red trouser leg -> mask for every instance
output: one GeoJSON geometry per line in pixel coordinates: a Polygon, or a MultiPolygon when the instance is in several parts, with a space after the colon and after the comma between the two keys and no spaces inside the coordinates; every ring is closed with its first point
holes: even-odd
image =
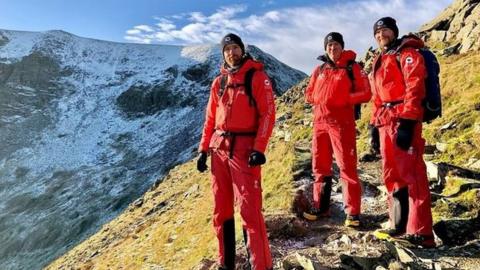
{"type": "Polygon", "coordinates": [[[266,229],[262,213],[262,200],[261,179],[260,166],[248,168],[248,157],[252,150],[253,142],[253,138],[249,137],[237,137],[232,159],[229,159],[229,147],[228,142],[220,149],[212,151],[212,173],[214,198],[215,202],[214,211],[214,225],[219,243],[219,252],[220,262],[223,266],[225,259],[223,224],[228,220],[233,218],[234,206],[234,199],[240,210],[243,226],[247,236],[247,247],[251,257],[250,262],[254,270],[262,270],[272,268],[272,261],[266,229]]]}
{"type": "Polygon", "coordinates": [[[252,150],[253,139],[248,137],[237,137],[235,149],[233,157],[230,161],[230,171],[231,171],[236,201],[240,209],[240,213],[243,227],[246,233],[247,243],[247,247],[250,254],[250,261],[251,265],[254,270],[263,270],[272,268],[272,261],[265,223],[262,212],[261,166],[248,167],[248,157],[252,150]]]}
{"type": "Polygon", "coordinates": [[[432,235],[432,220],[430,194],[426,172],[426,167],[423,156],[425,141],[421,136],[422,128],[421,122],[416,124],[411,150],[406,151],[398,148],[396,144],[396,138],[398,123],[393,121],[379,128],[383,166],[383,178],[390,197],[395,190],[403,187],[408,186],[409,200],[409,211],[407,229],[407,234],[432,235]]]}
{"type": "Polygon", "coordinates": [[[315,123],[313,131],[312,148],[312,169],[314,177],[313,192],[313,205],[316,209],[320,208],[321,195],[322,191],[322,185],[324,181],[324,177],[328,176],[332,176],[332,147],[330,142],[330,138],[328,132],[328,125],[323,123],[315,123]]]}
{"type": "MultiPolygon", "coordinates": [[[[225,240],[224,224],[234,218],[234,198],[233,187],[228,162],[228,152],[221,150],[214,150],[211,154],[212,189],[214,197],[214,204],[213,223],[216,234],[218,240],[219,252],[218,256],[220,264],[225,266],[227,256],[227,264],[230,259],[231,255],[225,255],[235,253],[235,250],[228,250],[236,247],[225,247],[225,240]]],[[[227,238],[232,237],[232,235],[227,235],[227,238]]]]}
{"type": "Polygon", "coordinates": [[[354,122],[344,123],[340,126],[339,124],[315,123],[314,130],[312,148],[312,154],[313,172],[315,177],[314,188],[314,207],[320,208],[321,187],[325,176],[332,176],[332,152],[334,153],[338,167],[340,168],[340,177],[342,181],[345,209],[347,214],[352,215],[356,215],[360,214],[361,208],[361,186],[358,178],[357,169],[357,162],[355,134],[355,126],[354,122]]]}
{"type": "Polygon", "coordinates": [[[346,213],[350,215],[359,215],[361,210],[361,195],[362,191],[360,182],[358,177],[357,168],[356,137],[355,123],[353,121],[344,123],[340,126],[333,126],[329,129],[330,137],[336,162],[340,170],[340,178],[342,182],[343,189],[342,187],[345,209],[346,213]]]}

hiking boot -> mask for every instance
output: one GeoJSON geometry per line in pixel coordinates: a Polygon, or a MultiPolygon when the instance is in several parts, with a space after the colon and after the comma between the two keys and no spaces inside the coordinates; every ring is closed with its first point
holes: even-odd
{"type": "Polygon", "coordinates": [[[436,246],[433,235],[419,235],[408,234],[398,237],[393,237],[393,242],[399,243],[400,244],[408,248],[435,248],[436,246]]]}
{"type": "Polygon", "coordinates": [[[303,212],[303,217],[307,220],[311,221],[315,221],[321,218],[330,217],[330,212],[329,210],[325,211],[320,211],[320,210],[315,208],[311,208],[310,210],[303,212]]]}
{"type": "Polygon", "coordinates": [[[346,219],[345,220],[345,226],[355,228],[359,228],[361,224],[360,221],[359,215],[347,215],[346,219]]]}

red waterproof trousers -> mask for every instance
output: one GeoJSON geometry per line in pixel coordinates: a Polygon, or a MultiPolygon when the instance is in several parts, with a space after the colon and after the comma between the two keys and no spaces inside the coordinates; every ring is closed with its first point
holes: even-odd
{"type": "Polygon", "coordinates": [[[422,137],[422,125],[420,121],[416,123],[413,139],[412,146],[408,151],[400,149],[396,144],[396,140],[398,125],[395,115],[398,115],[395,111],[400,105],[393,108],[385,108],[383,112],[379,116],[384,124],[379,127],[382,162],[383,162],[383,177],[389,196],[389,208],[391,208],[392,196],[393,192],[403,187],[408,187],[409,201],[409,212],[406,233],[420,235],[432,235],[432,219],[430,194],[427,175],[426,174],[426,166],[423,157],[425,141],[422,137]]]}
{"type": "Polygon", "coordinates": [[[312,162],[313,172],[315,179],[313,190],[314,207],[320,209],[321,194],[322,184],[326,176],[332,176],[332,152],[335,156],[335,159],[340,171],[345,210],[348,215],[356,215],[360,214],[361,209],[361,187],[358,176],[357,171],[356,136],[355,123],[352,115],[351,120],[343,119],[344,121],[335,120],[331,118],[321,121],[316,121],[314,124],[312,148],[312,162]]]}
{"type": "Polygon", "coordinates": [[[212,187],[214,198],[214,211],[213,222],[219,246],[219,254],[220,262],[223,266],[225,258],[224,234],[223,227],[224,222],[233,219],[234,215],[234,203],[239,207],[243,228],[246,233],[247,243],[247,247],[250,257],[250,263],[254,270],[263,270],[272,268],[272,261],[262,210],[261,166],[248,167],[248,158],[253,149],[255,138],[254,136],[236,136],[235,141],[232,158],[229,158],[230,152],[230,146],[232,142],[232,137],[226,136],[221,136],[218,131],[213,134],[210,142],[211,156],[212,187]]]}

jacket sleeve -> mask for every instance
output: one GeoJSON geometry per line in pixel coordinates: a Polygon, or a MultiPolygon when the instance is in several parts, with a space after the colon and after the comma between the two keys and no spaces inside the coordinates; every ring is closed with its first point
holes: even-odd
{"type": "Polygon", "coordinates": [[[377,118],[377,113],[380,108],[381,108],[382,104],[382,102],[376,92],[374,77],[374,75],[373,71],[369,73],[368,78],[370,83],[370,87],[372,94],[373,98],[372,111],[371,117],[369,123],[373,125],[375,125],[375,121],[377,118]]]}
{"type": "Polygon", "coordinates": [[[253,80],[253,88],[252,90],[254,98],[256,102],[258,114],[258,128],[254,144],[254,150],[264,153],[268,143],[268,141],[272,133],[275,122],[275,105],[273,91],[271,82],[267,75],[263,72],[255,72],[253,80]]]}
{"type": "Polygon", "coordinates": [[[205,120],[203,128],[202,135],[199,147],[199,152],[205,151],[206,152],[209,148],[210,140],[214,131],[215,125],[215,121],[216,111],[218,99],[218,92],[220,87],[219,83],[220,77],[217,77],[212,84],[209,99],[207,106],[205,110],[205,120]]]}
{"type": "Polygon", "coordinates": [[[423,56],[413,48],[406,48],[400,52],[400,63],[405,84],[404,104],[403,109],[399,114],[400,118],[416,120],[422,121],[423,113],[422,101],[425,96],[425,83],[426,71],[423,56]]]}
{"type": "Polygon", "coordinates": [[[312,104],[314,103],[313,95],[314,93],[314,87],[318,76],[320,71],[320,67],[316,67],[312,73],[312,74],[310,77],[310,79],[305,91],[305,102],[312,104]]]}
{"type": "Polygon", "coordinates": [[[372,95],[369,83],[367,74],[362,70],[359,64],[354,64],[352,68],[353,69],[354,81],[353,91],[350,94],[349,99],[349,103],[353,105],[361,103],[365,103],[370,100],[372,95]]]}

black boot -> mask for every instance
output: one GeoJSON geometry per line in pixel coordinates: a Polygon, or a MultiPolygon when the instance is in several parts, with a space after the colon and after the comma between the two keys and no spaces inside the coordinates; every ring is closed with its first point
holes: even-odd
{"type": "Polygon", "coordinates": [[[244,227],[243,231],[244,241],[247,253],[247,261],[245,265],[243,267],[244,270],[251,270],[252,268],[251,269],[250,259],[251,255],[250,250],[248,244],[248,236],[247,231],[244,227]]]}
{"type": "Polygon", "coordinates": [[[330,202],[332,186],[332,176],[325,176],[322,184],[320,198],[320,207],[319,209],[313,208],[303,213],[304,218],[311,221],[314,221],[322,217],[326,217],[330,216],[330,202]]]}
{"type": "Polygon", "coordinates": [[[224,265],[218,269],[229,270],[234,270],[235,268],[235,258],[236,254],[235,239],[235,229],[234,218],[226,220],[223,224],[223,234],[224,256],[224,265]]]}
{"type": "Polygon", "coordinates": [[[389,215],[390,215],[391,228],[376,231],[375,234],[378,238],[385,239],[392,237],[397,237],[401,235],[405,234],[408,220],[409,206],[409,202],[408,187],[404,187],[397,190],[392,193],[392,204],[389,215]]]}

